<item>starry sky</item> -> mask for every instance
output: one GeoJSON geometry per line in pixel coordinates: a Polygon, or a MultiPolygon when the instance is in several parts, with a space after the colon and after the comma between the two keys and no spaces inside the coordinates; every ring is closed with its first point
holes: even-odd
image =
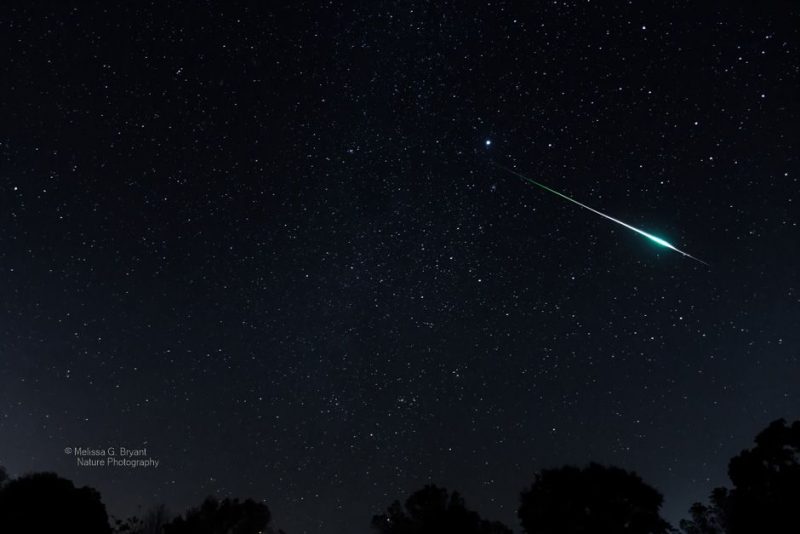
{"type": "Polygon", "coordinates": [[[375,2],[22,2],[6,5],[0,24],[0,460],[11,474],[49,470],[100,490],[111,514],[121,516],[162,501],[177,512],[209,495],[263,498],[289,534],[368,532],[371,515],[431,481],[462,492],[469,506],[520,531],[515,515],[519,492],[539,469],[593,460],[634,470],[665,495],[664,515],[674,522],[725,478],[726,463],[774,418],[796,419],[800,410],[800,209],[800,7],[793,1],[375,2]],[[147,447],[159,468],[102,470],[77,466],[64,447],[147,447]],[[495,167],[506,166],[704,259],[708,268],[495,167]]]}

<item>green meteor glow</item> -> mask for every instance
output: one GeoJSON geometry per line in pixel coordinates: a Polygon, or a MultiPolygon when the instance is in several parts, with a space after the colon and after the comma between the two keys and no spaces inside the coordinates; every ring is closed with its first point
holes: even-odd
{"type": "Polygon", "coordinates": [[[665,247],[669,248],[673,248],[669,243],[662,239],[654,236],[647,236],[658,244],[665,247]]]}
{"type": "Polygon", "coordinates": [[[664,239],[655,236],[599,211],[565,195],[511,169],[495,164],[495,166],[545,190],[565,199],[579,206],[605,218],[623,226],[641,235],[646,237],[660,246],[670,249],[707,266],[709,264],[704,261],[699,259],[675,247],[664,239]]]}

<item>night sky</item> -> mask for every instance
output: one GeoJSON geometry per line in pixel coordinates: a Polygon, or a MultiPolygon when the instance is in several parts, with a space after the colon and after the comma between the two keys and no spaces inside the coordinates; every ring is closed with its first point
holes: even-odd
{"type": "Polygon", "coordinates": [[[4,4],[0,23],[0,462],[12,475],[48,470],[100,490],[110,513],[120,517],[162,501],[177,513],[209,496],[265,499],[277,525],[291,534],[368,532],[371,516],[430,482],[462,492],[469,506],[520,531],[515,516],[519,492],[539,469],[596,461],[634,470],[665,495],[664,515],[674,523],[726,477],[726,463],[772,420],[800,415],[800,4],[780,1],[638,2],[374,2],[344,3],[110,2],[24,2],[4,4]],[[80,468],[64,448],[146,447],[158,468],[80,468]],[[709,262],[708,268],[496,167],[509,167],[709,262]]]}

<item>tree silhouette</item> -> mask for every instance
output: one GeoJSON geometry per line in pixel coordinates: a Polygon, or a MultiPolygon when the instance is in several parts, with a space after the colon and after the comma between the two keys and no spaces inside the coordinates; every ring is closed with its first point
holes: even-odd
{"type": "Polygon", "coordinates": [[[139,534],[160,534],[163,530],[164,525],[168,522],[170,514],[164,504],[160,504],[150,508],[145,514],[142,520],[142,526],[139,534]]]}
{"type": "Polygon", "coordinates": [[[796,533],[800,530],[800,420],[788,427],[783,419],[772,423],[756,437],[756,447],[744,451],[730,461],[728,472],[734,488],[728,494],[726,511],[729,533],[734,534],[749,532],[796,533]]]}
{"type": "Polygon", "coordinates": [[[113,518],[112,521],[113,526],[111,531],[115,534],[139,534],[143,527],[143,521],[137,516],[131,516],[125,519],[113,518]]]}
{"type": "Polygon", "coordinates": [[[713,491],[710,506],[697,503],[691,508],[692,519],[680,523],[683,530],[689,534],[706,533],[748,534],[756,532],[768,532],[772,534],[800,533],[800,420],[789,426],[784,419],[772,423],[755,437],[756,447],[743,451],[729,462],[728,473],[733,489],[718,488],[713,491]]]}
{"type": "Polygon", "coordinates": [[[544,470],[539,473],[530,489],[522,492],[518,515],[525,531],[530,534],[576,534],[580,533],[607,534],[617,533],[640,534],[660,534],[672,531],[670,525],[660,517],[659,510],[663,500],[659,492],[643,482],[637,475],[615,467],[606,467],[593,463],[584,469],[568,466],[551,470],[544,470]]]}
{"type": "Polygon", "coordinates": [[[106,510],[97,491],[88,487],[76,488],[71,481],[60,477],[53,473],[35,473],[5,482],[0,489],[0,532],[7,534],[17,534],[37,532],[79,532],[83,534],[110,534],[111,530],[109,526],[106,510]]]}
{"type": "Polygon", "coordinates": [[[136,516],[132,516],[124,520],[118,519],[114,520],[114,525],[113,532],[120,534],[162,534],[164,526],[169,520],[169,512],[164,504],[158,504],[149,509],[140,517],[136,516]]]}
{"type": "Polygon", "coordinates": [[[208,497],[199,508],[190,509],[185,514],[164,525],[164,534],[258,534],[265,531],[271,518],[270,511],[265,504],[256,502],[250,499],[241,502],[237,499],[225,499],[220,502],[212,497],[208,497]]]}
{"type": "Polygon", "coordinates": [[[398,500],[390,506],[385,514],[373,516],[372,527],[382,534],[441,534],[445,533],[472,534],[511,534],[510,529],[500,523],[484,520],[475,512],[467,509],[461,497],[456,491],[449,495],[447,490],[433,485],[428,485],[413,494],[406,500],[405,510],[398,500]]]}
{"type": "Polygon", "coordinates": [[[727,524],[726,517],[723,511],[726,504],[728,493],[725,488],[717,488],[712,492],[710,507],[700,503],[694,503],[690,509],[691,520],[681,520],[680,525],[681,529],[687,534],[722,534],[727,532],[727,524]]]}

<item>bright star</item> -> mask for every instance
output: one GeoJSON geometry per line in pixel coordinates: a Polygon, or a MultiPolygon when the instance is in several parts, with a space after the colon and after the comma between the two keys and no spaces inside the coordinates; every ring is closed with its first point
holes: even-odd
{"type": "Polygon", "coordinates": [[[486,139],[488,140],[485,140],[485,144],[487,147],[491,145],[492,141],[490,139],[486,139]]]}

